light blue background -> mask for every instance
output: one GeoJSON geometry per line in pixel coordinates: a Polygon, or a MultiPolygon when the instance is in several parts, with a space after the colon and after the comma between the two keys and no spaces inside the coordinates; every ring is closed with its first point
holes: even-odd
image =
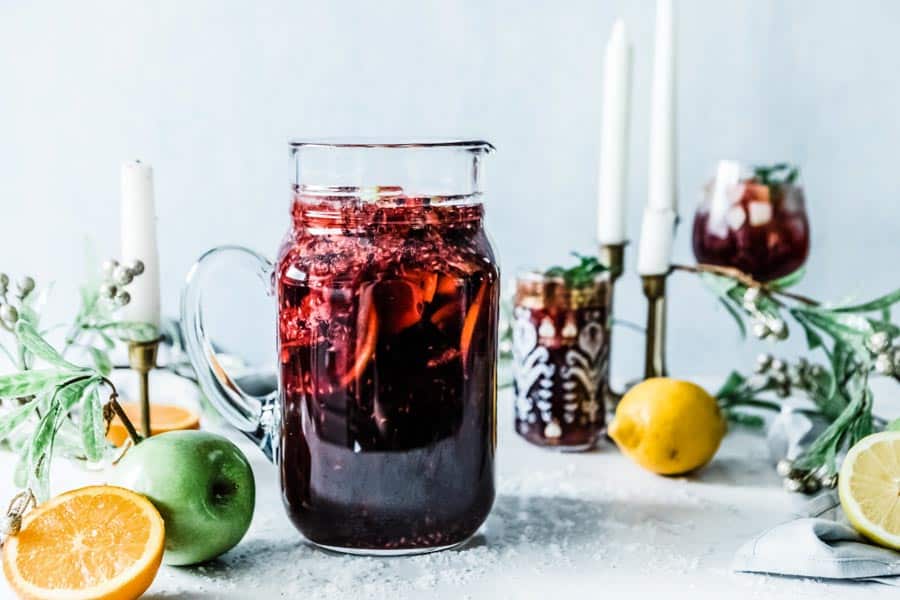
{"type": "MultiPolygon", "coordinates": [[[[220,243],[241,243],[273,254],[287,224],[289,168],[285,141],[292,136],[339,135],[479,136],[491,140],[499,149],[489,166],[489,222],[508,278],[518,265],[546,265],[564,260],[569,249],[593,249],[603,50],[615,16],[624,16],[634,48],[629,233],[636,237],[645,193],[654,3],[649,0],[516,0],[333,2],[112,1],[0,2],[0,269],[59,281],[53,314],[61,314],[84,267],[82,239],[94,237],[100,256],[114,255],[118,246],[118,171],[120,161],[138,157],[154,164],[156,175],[165,310],[175,315],[182,278],[202,250],[220,243]]],[[[813,248],[803,292],[833,299],[881,292],[895,287],[900,234],[898,160],[900,88],[900,3],[881,0],[677,0],[679,189],[683,222],[676,244],[676,260],[691,262],[689,224],[701,187],[719,157],[796,161],[802,164],[813,228],[813,248]]],[[[752,357],[752,346],[741,344],[729,319],[693,278],[679,274],[671,284],[669,364],[676,374],[720,373],[752,357]]],[[[228,340],[261,357],[272,335],[266,305],[246,278],[224,289],[218,313],[238,316],[228,340]]],[[[632,245],[616,300],[619,317],[641,322],[644,312],[632,245]]],[[[614,369],[622,377],[638,374],[643,356],[639,335],[619,329],[614,350],[614,369]]]]}

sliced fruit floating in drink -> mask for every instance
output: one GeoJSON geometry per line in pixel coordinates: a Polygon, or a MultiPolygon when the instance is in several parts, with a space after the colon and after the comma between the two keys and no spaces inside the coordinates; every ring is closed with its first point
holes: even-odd
{"type": "Polygon", "coordinates": [[[487,282],[482,282],[476,295],[467,313],[463,324],[460,342],[460,352],[464,368],[467,364],[469,359],[468,355],[470,346],[478,319],[480,315],[482,304],[484,303],[487,286],[487,282]]]}
{"type": "Polygon", "coordinates": [[[438,285],[438,273],[421,269],[403,269],[403,278],[410,282],[419,288],[421,299],[426,303],[430,303],[434,298],[438,285]]]}
{"type": "Polygon", "coordinates": [[[462,324],[463,318],[463,310],[460,302],[452,300],[436,309],[431,316],[430,320],[439,330],[448,335],[455,329],[458,331],[462,324]]]}
{"type": "Polygon", "coordinates": [[[422,289],[406,280],[387,280],[376,283],[374,287],[373,298],[381,329],[387,334],[393,335],[418,323],[424,310],[424,302],[422,298],[422,289]]]}
{"type": "Polygon", "coordinates": [[[340,384],[345,387],[359,378],[373,356],[375,352],[379,328],[379,321],[373,300],[373,286],[369,285],[361,292],[357,319],[356,344],[354,362],[341,378],[340,384]]]}
{"type": "Polygon", "coordinates": [[[440,274],[437,286],[436,293],[443,296],[455,295],[461,287],[461,282],[459,278],[449,274],[440,274]]]}

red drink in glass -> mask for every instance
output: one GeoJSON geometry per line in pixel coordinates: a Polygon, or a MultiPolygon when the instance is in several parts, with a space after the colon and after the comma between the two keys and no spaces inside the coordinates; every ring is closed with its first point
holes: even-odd
{"type": "Polygon", "coordinates": [[[590,449],[595,445],[604,424],[604,392],[607,386],[609,362],[609,274],[603,274],[590,283],[576,287],[567,284],[563,278],[538,272],[525,272],[518,276],[514,303],[513,342],[515,409],[515,426],[518,433],[531,443],[560,450],[575,451],[590,449]]]}
{"type": "Polygon", "coordinates": [[[458,204],[447,198],[406,197],[398,188],[378,188],[376,201],[359,202],[359,190],[300,190],[296,193],[293,210],[294,226],[280,252],[277,267],[280,372],[283,389],[282,420],[284,430],[280,456],[284,500],[292,520],[308,539],[326,547],[391,551],[452,546],[470,537],[486,518],[494,499],[494,432],[495,358],[497,347],[498,270],[482,225],[481,203],[458,204]]]}
{"type": "Polygon", "coordinates": [[[709,264],[734,267],[763,282],[771,281],[790,274],[802,266],[807,259],[810,245],[809,228],[802,187],[787,182],[768,186],[750,179],[729,187],[718,207],[712,197],[712,184],[708,187],[706,196],[695,217],[693,228],[693,249],[698,262],[709,264]]]}

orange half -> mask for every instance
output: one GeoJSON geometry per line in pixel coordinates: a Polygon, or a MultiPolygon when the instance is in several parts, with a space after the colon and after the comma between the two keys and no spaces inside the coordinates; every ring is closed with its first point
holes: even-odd
{"type": "Polygon", "coordinates": [[[164,548],[164,522],[157,510],[145,497],[123,488],[108,486],[91,486],[64,493],[40,505],[25,516],[20,532],[6,541],[2,548],[3,569],[10,587],[22,598],[29,600],[130,600],[137,598],[151,585],[160,566],[164,548]]]}
{"type": "MultiPolygon", "coordinates": [[[[199,429],[199,416],[187,409],[180,406],[151,403],[150,407],[151,435],[156,435],[169,431],[199,429]]],[[[121,420],[117,416],[112,419],[107,435],[107,439],[116,446],[121,446],[129,436],[121,420]]],[[[141,428],[141,412],[139,403],[121,402],[122,409],[140,434],[141,428]]]]}

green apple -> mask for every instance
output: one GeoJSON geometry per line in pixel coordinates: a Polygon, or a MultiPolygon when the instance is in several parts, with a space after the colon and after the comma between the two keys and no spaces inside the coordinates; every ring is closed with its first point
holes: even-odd
{"type": "Polygon", "coordinates": [[[242,539],[251,522],[255,499],[255,484],[250,464],[237,446],[223,436],[201,431],[172,431],[148,438],[129,450],[113,470],[111,483],[143,494],[156,506],[165,522],[165,546],[164,563],[172,565],[188,565],[212,559],[230,549],[242,539]]]}

